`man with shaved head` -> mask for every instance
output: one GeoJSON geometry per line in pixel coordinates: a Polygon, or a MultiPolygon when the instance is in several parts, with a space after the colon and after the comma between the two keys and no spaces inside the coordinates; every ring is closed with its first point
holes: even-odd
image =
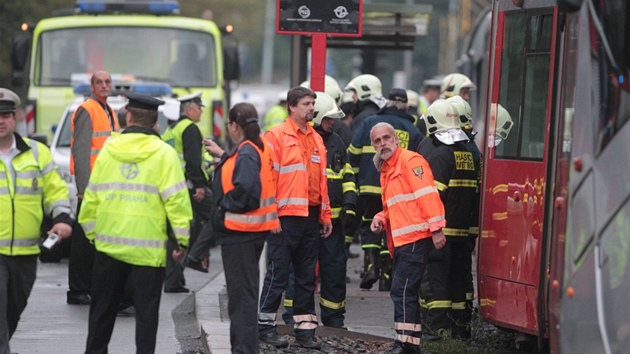
{"type": "MultiPolygon", "coordinates": [[[[91,172],[99,152],[111,134],[119,129],[119,124],[114,110],[107,103],[107,98],[112,92],[112,79],[109,73],[101,70],[94,73],[91,79],[91,95],[77,108],[72,118],[72,130],[70,164],[70,172],[74,175],[78,200],[76,215],[80,210],[84,192],[88,184],[91,172]]],[[[91,274],[94,256],[94,247],[87,239],[81,227],[77,224],[73,229],[72,243],[68,271],[69,289],[67,293],[67,304],[90,305],[91,274]]]]}

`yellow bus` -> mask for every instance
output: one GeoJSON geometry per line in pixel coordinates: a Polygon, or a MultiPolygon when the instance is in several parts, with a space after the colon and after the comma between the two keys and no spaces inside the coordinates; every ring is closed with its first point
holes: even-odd
{"type": "Polygon", "coordinates": [[[179,16],[179,3],[171,0],[131,1],[122,2],[113,0],[100,1],[78,0],[73,14],[43,19],[33,29],[32,36],[16,38],[13,49],[14,77],[19,76],[19,71],[28,68],[28,99],[25,107],[29,134],[44,134],[50,140],[65,107],[76,98],[73,88],[76,84],[87,83],[94,72],[102,69],[111,73],[116,91],[125,91],[126,87],[142,82],[161,82],[170,84],[174,97],[201,91],[205,109],[199,125],[202,134],[207,137],[213,136],[220,139],[223,135],[224,115],[227,110],[227,81],[238,79],[238,56],[235,48],[223,48],[221,35],[228,32],[210,20],[179,16]],[[28,46],[29,50],[19,48],[28,46]],[[30,65],[26,65],[28,56],[30,65]]]}

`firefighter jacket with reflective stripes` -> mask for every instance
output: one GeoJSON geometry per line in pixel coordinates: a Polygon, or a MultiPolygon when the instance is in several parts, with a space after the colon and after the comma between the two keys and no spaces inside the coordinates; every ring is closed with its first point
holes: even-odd
{"type": "Polygon", "coordinates": [[[276,188],[275,175],[273,171],[273,160],[271,148],[263,139],[264,151],[249,140],[242,141],[232,154],[226,156],[219,164],[218,175],[220,179],[221,191],[215,194],[219,197],[218,208],[223,212],[219,213],[223,220],[225,229],[242,232],[263,232],[272,230],[279,227],[279,223],[276,200],[275,201],[276,188]],[[254,175],[258,172],[258,176],[254,175]]]}
{"type": "Polygon", "coordinates": [[[351,211],[355,211],[357,199],[357,192],[353,170],[347,161],[347,153],[345,145],[342,139],[337,133],[324,131],[319,125],[314,128],[322,136],[327,152],[326,172],[328,183],[328,192],[332,216],[333,221],[340,218],[341,211],[344,206],[351,211]]]}
{"type": "Polygon", "coordinates": [[[430,167],[426,160],[416,152],[398,148],[390,158],[382,162],[380,178],[383,189],[382,197],[383,211],[377,214],[375,218],[386,221],[388,240],[388,245],[391,252],[391,245],[398,247],[432,236],[432,232],[436,231],[444,227],[446,223],[443,205],[436,187],[430,167]]]}
{"type": "MultiPolygon", "coordinates": [[[[120,129],[118,120],[112,108],[108,105],[104,106],[95,99],[90,97],[78,107],[73,114],[71,122],[72,132],[75,133],[75,120],[77,113],[84,109],[88,114],[91,120],[92,126],[92,133],[90,147],[90,172],[93,168],[97,157],[103,146],[107,140],[112,134],[112,132],[116,132],[120,129]],[[111,120],[105,110],[105,109],[110,110],[111,120]]],[[[70,171],[73,176],[75,173],[75,166],[74,155],[70,153],[70,171]]],[[[74,133],[71,138],[71,146],[74,145],[74,133]]]]}
{"type": "Polygon", "coordinates": [[[362,125],[355,131],[352,142],[348,149],[348,155],[349,161],[354,171],[357,181],[357,185],[360,195],[381,195],[381,188],[379,180],[379,174],[374,165],[373,159],[375,154],[375,149],[371,146],[370,131],[375,124],[382,122],[390,123],[394,128],[399,142],[399,146],[408,150],[415,151],[423,138],[417,127],[413,124],[413,117],[407,113],[399,110],[393,107],[384,107],[377,114],[365,119],[362,125]]]}
{"type": "Polygon", "coordinates": [[[279,216],[296,216],[307,217],[309,212],[309,203],[308,198],[309,182],[307,167],[309,159],[316,158],[319,162],[321,176],[319,189],[322,200],[319,219],[320,223],[331,223],[331,214],[328,193],[326,174],[326,151],[321,137],[310,125],[306,125],[316,143],[317,152],[303,151],[296,129],[299,129],[291,119],[287,119],[284,123],[273,128],[264,135],[273,148],[276,163],[274,167],[277,182],[276,197],[279,216]]]}
{"type": "Polygon", "coordinates": [[[49,149],[44,145],[34,140],[23,138],[14,132],[16,147],[19,152],[13,159],[11,165],[14,173],[0,160],[0,254],[10,256],[34,255],[39,254],[40,227],[45,213],[52,216],[54,223],[63,222],[72,225],[71,210],[67,187],[65,183],[57,172],[49,149]]]}
{"type": "Polygon", "coordinates": [[[478,215],[475,212],[477,199],[478,179],[478,172],[474,160],[473,155],[467,147],[464,141],[457,142],[452,145],[447,145],[441,142],[433,136],[423,141],[417,151],[427,159],[432,170],[436,185],[445,208],[447,224],[443,231],[445,235],[451,240],[465,239],[469,236],[470,228],[473,224],[473,215],[478,215]]]}
{"type": "Polygon", "coordinates": [[[181,117],[178,121],[170,125],[163,133],[162,138],[166,143],[174,147],[177,153],[188,184],[189,189],[205,187],[208,180],[208,175],[206,171],[206,164],[204,156],[204,149],[201,132],[195,123],[189,117],[181,117]]]}
{"type": "Polygon", "coordinates": [[[84,196],[79,219],[88,239],[93,242],[97,250],[113,258],[126,263],[141,266],[162,267],[166,265],[167,222],[170,222],[176,241],[184,249],[188,244],[192,209],[182,170],[178,168],[179,162],[176,152],[151,129],[131,126],[120,135],[106,144],[97,160],[84,196]]]}

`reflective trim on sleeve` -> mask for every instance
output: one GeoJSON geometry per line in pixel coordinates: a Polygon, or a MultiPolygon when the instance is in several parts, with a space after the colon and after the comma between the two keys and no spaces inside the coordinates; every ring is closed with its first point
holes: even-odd
{"type": "Polygon", "coordinates": [[[163,190],[160,194],[163,200],[167,199],[173,195],[183,190],[187,189],[186,183],[182,181],[174,185],[163,190]]]}
{"type": "Polygon", "coordinates": [[[295,164],[283,166],[280,167],[279,172],[281,174],[290,173],[298,171],[307,171],[306,166],[305,164],[297,163],[299,164],[295,164]]]}
{"type": "Polygon", "coordinates": [[[435,186],[438,190],[442,192],[446,191],[449,187],[447,185],[440,182],[436,180],[435,181],[435,186]]]}
{"type": "Polygon", "coordinates": [[[399,194],[392,197],[387,200],[387,206],[390,207],[400,202],[405,202],[415,200],[432,193],[437,193],[436,186],[428,186],[417,190],[412,193],[399,194]]]}
{"type": "Polygon", "coordinates": [[[478,180],[462,179],[450,179],[449,182],[448,186],[449,188],[456,187],[462,187],[477,188],[478,184],[478,180]]]}
{"type": "Polygon", "coordinates": [[[41,169],[42,174],[45,175],[46,175],[54,170],[55,170],[56,167],[54,163],[52,162],[49,163],[41,169]]]}
{"type": "Polygon", "coordinates": [[[87,233],[93,231],[95,227],[95,221],[93,221],[85,224],[81,224],[82,227],[85,233],[87,233]]]}

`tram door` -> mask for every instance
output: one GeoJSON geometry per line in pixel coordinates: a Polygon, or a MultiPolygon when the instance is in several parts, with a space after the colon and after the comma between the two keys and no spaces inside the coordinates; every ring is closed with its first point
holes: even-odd
{"type": "Polygon", "coordinates": [[[543,253],[544,218],[549,201],[545,197],[549,175],[550,137],[552,129],[554,69],[557,19],[557,13],[552,6],[532,9],[517,8],[510,1],[497,1],[495,5],[491,53],[489,98],[486,119],[486,146],[484,150],[484,165],[481,230],[478,270],[479,301],[482,316],[493,323],[534,335],[538,334],[540,327],[538,301],[539,292],[544,291],[545,285],[540,283],[541,266],[546,267],[543,253]]]}

